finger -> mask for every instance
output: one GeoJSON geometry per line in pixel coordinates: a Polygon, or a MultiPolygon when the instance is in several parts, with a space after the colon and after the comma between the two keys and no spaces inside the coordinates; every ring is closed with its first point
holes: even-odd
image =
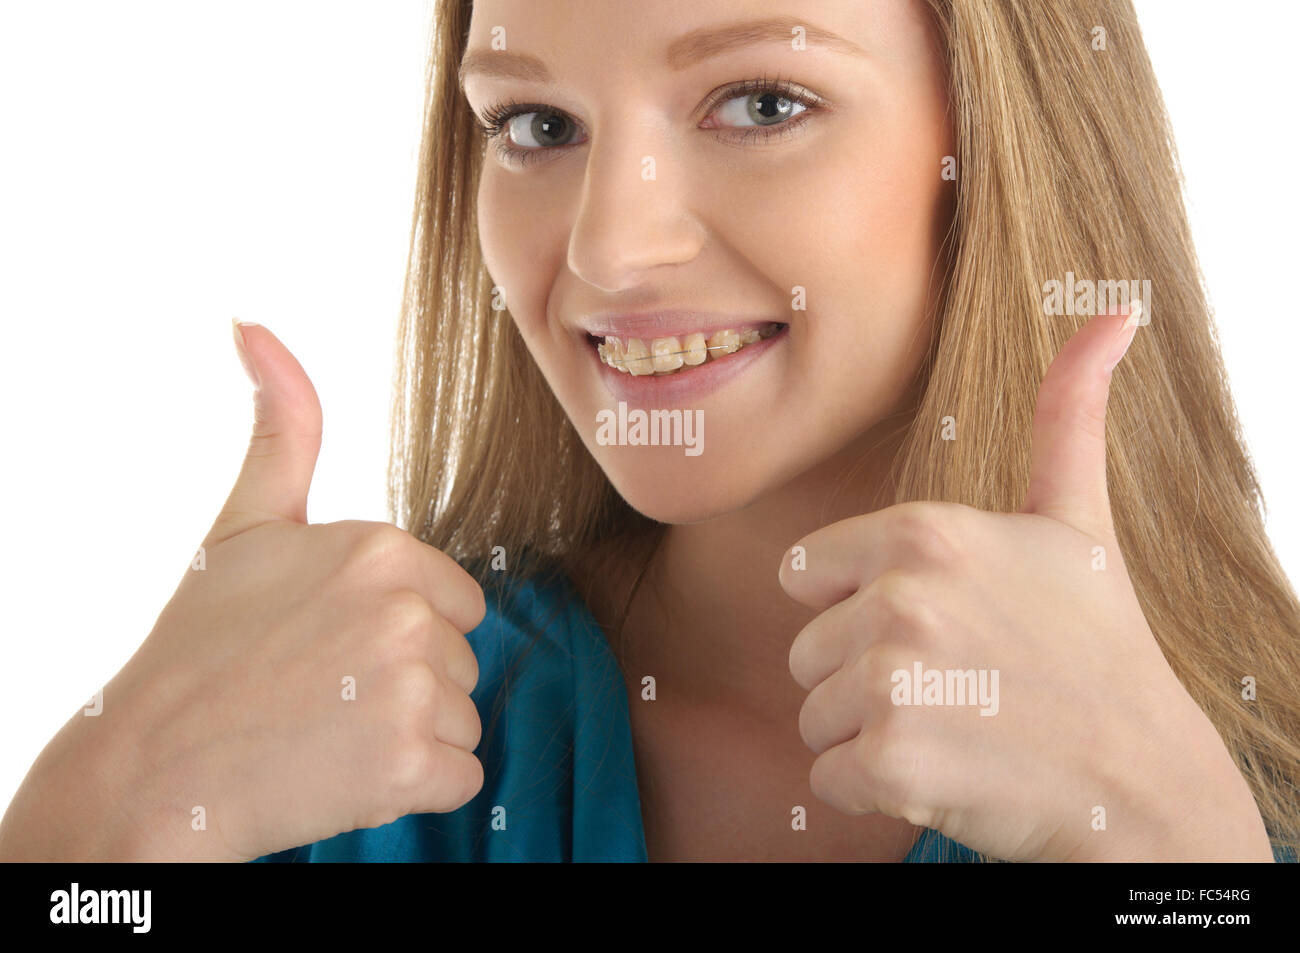
{"type": "Polygon", "coordinates": [[[881,691],[888,695],[889,685],[874,685],[864,674],[859,662],[836,670],[813,688],[800,711],[799,726],[801,738],[810,750],[819,754],[836,745],[855,738],[870,718],[870,713],[877,701],[874,693],[881,691]]]}
{"type": "Polygon", "coordinates": [[[878,634],[876,625],[864,609],[863,601],[869,589],[865,587],[844,600],[822,611],[798,633],[791,647],[789,665],[792,676],[804,691],[811,691],[843,667],[848,660],[859,655],[878,634]]]}
{"type": "Polygon", "coordinates": [[[448,679],[438,676],[439,693],[432,727],[435,737],[444,744],[470,752],[477,747],[481,738],[481,720],[476,706],[471,697],[448,679]]]}
{"type": "Polygon", "coordinates": [[[481,624],[486,615],[486,602],[483,589],[475,579],[451,557],[411,535],[414,545],[416,576],[408,581],[414,589],[425,596],[441,616],[453,625],[458,633],[468,633],[481,624]]]}
{"type": "Polygon", "coordinates": [[[307,497],[321,442],[322,412],[314,386],[297,360],[269,330],[255,323],[233,324],[237,352],[254,384],[254,422],[249,446],[240,472],[232,490],[204,543],[214,544],[260,524],[275,520],[307,521],[307,497]]]}
{"type": "Polygon", "coordinates": [[[446,813],[457,809],[470,801],[482,789],[484,778],[483,766],[477,756],[459,747],[440,743],[436,753],[437,769],[423,789],[410,813],[446,813]]]}
{"type": "Polygon", "coordinates": [[[829,747],[816,758],[810,771],[810,786],[818,799],[846,814],[882,813],[894,817],[915,816],[919,805],[935,803],[945,789],[945,782],[934,775],[946,773],[942,764],[937,765],[932,752],[923,744],[899,742],[898,738],[871,726],[866,726],[853,737],[829,747]]]}
{"type": "Polygon", "coordinates": [[[940,501],[918,501],[903,503],[833,523],[806,536],[784,553],[778,581],[792,599],[820,611],[840,602],[893,568],[924,568],[954,553],[962,540],[970,537],[980,512],[962,504],[940,501]]]}
{"type": "MultiPolygon", "coordinates": [[[[812,793],[821,801],[848,815],[875,813],[906,819],[917,826],[939,828],[950,811],[959,804],[976,816],[993,816],[1008,809],[1001,788],[978,783],[979,769],[972,773],[972,765],[980,766],[987,775],[994,756],[977,748],[980,739],[965,742],[954,757],[951,744],[936,746],[921,738],[904,740],[898,735],[869,725],[854,737],[829,747],[815,759],[809,774],[812,793]]],[[[1033,774],[1034,765],[1013,766],[1027,777],[1033,774]]],[[[978,733],[987,741],[987,732],[978,733]]]]}
{"type": "Polygon", "coordinates": [[[479,674],[479,668],[477,658],[469,642],[453,624],[439,613],[438,618],[439,631],[434,662],[436,668],[444,673],[450,681],[467,694],[471,693],[476,686],[479,674]]]}
{"type": "Polygon", "coordinates": [[[1053,361],[1039,389],[1033,426],[1031,472],[1029,486],[1021,512],[1047,516],[1093,536],[1114,536],[1106,480],[1105,427],[1111,372],[1134,338],[1142,314],[1141,303],[1135,300],[1127,309],[1119,309],[1118,313],[1095,316],[1069,339],[1053,361]]]}
{"type": "Polygon", "coordinates": [[[867,749],[871,735],[864,731],[821,752],[816,758],[810,771],[810,787],[818,799],[845,814],[854,815],[881,812],[881,807],[877,802],[877,793],[874,789],[870,754],[867,749]]]}

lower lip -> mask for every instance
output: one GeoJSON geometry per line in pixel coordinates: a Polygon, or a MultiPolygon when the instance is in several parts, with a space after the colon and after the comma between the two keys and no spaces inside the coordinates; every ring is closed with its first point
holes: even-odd
{"type": "Polygon", "coordinates": [[[775,334],[717,360],[708,360],[703,364],[668,375],[636,375],[618,370],[604,363],[589,339],[583,334],[581,341],[598,368],[606,387],[614,397],[631,405],[671,409],[675,405],[684,405],[707,396],[722,387],[750,367],[771,349],[784,341],[790,328],[788,324],[775,334]]]}

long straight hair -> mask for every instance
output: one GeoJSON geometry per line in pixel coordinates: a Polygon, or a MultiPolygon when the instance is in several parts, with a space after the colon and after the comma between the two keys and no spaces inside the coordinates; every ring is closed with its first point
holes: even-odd
{"type": "MultiPolygon", "coordinates": [[[[1137,337],[1110,386],[1106,434],[1108,487],[1117,536],[1144,614],[1176,676],[1213,723],[1253,792],[1275,847],[1300,845],[1300,605],[1264,531],[1262,494],[1238,422],[1187,222],[1173,134],[1132,7],[1128,0],[1040,0],[1024,5],[993,0],[926,0],[942,37],[957,153],[955,217],[939,263],[944,275],[930,353],[921,370],[916,413],[902,430],[877,507],[915,500],[949,500],[991,511],[1016,512],[1027,493],[1036,392],[1053,358],[1087,316],[1042,317],[1043,282],[1066,275],[1148,278],[1154,290],[1153,321],[1137,337]],[[941,441],[938,422],[948,415],[962,421],[962,441],[941,441]],[[1242,697],[1246,676],[1254,678],[1259,697],[1242,697]]],[[[457,73],[470,22],[473,0],[436,0],[418,181],[399,334],[388,501],[393,521],[468,566],[483,566],[496,546],[512,556],[511,575],[568,573],[580,556],[608,546],[649,559],[665,527],[638,514],[618,496],[559,405],[507,312],[496,310],[478,239],[475,202],[484,153],[481,129],[459,89],[457,73]]]]}

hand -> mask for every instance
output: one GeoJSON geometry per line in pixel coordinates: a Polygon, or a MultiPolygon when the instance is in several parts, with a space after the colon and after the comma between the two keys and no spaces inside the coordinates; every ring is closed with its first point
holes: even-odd
{"type": "Polygon", "coordinates": [[[1272,859],[1262,821],[1247,786],[1215,730],[1175,677],[1143,615],[1114,533],[1107,492],[1104,428],[1111,370],[1136,332],[1120,314],[1096,316],[1063,347],[1041,385],[1035,416],[1030,487],[1020,513],[993,513],[954,503],[910,502],[832,524],[799,541],[781,565],[780,582],[791,597],[821,613],[798,634],[790,653],[790,672],[809,695],[800,713],[800,736],[817,756],[811,772],[811,789],[821,800],[850,815],[877,811],[937,831],[976,850],[1007,860],[1176,859],[1272,859]]]}
{"type": "MultiPolygon", "coordinates": [[[[97,761],[88,799],[114,804],[121,837],[102,833],[102,817],[72,847],[63,830],[39,837],[20,835],[21,818],[5,818],[13,854],[56,853],[76,859],[180,859],[245,860],[359,828],[378,826],[410,813],[452,811],[469,801],[483,785],[483,768],[473,753],[480,739],[480,718],[469,695],[478,680],[478,663],[465,636],[486,614],[482,589],[455,561],[390,524],[358,521],[307,525],[306,502],[320,444],[322,412],[312,383],[291,353],[263,326],[245,325],[248,356],[240,354],[257,386],[254,432],[237,482],[203,544],[203,569],[189,569],[144,643],[103,692],[103,713],[96,718],[73,717],[45,760],[72,764],[96,746],[92,734],[112,750],[111,770],[97,761]]],[[[69,771],[33,771],[49,794],[69,787],[69,771]]],[[[23,803],[41,800],[34,788],[23,803]]]]}

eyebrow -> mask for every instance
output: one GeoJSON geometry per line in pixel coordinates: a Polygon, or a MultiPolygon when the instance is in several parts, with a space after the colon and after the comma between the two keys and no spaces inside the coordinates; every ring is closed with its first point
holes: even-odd
{"type": "MultiPolygon", "coordinates": [[[[744,47],[762,43],[788,42],[792,40],[795,28],[802,28],[807,42],[834,52],[863,57],[867,55],[860,46],[834,33],[791,16],[778,16],[759,20],[737,22],[717,27],[700,28],[683,35],[668,45],[665,61],[670,69],[678,71],[701,61],[744,47]]],[[[531,55],[481,49],[468,50],[461,63],[457,77],[463,93],[466,77],[473,73],[549,84],[554,82],[543,60],[531,55]]]]}

